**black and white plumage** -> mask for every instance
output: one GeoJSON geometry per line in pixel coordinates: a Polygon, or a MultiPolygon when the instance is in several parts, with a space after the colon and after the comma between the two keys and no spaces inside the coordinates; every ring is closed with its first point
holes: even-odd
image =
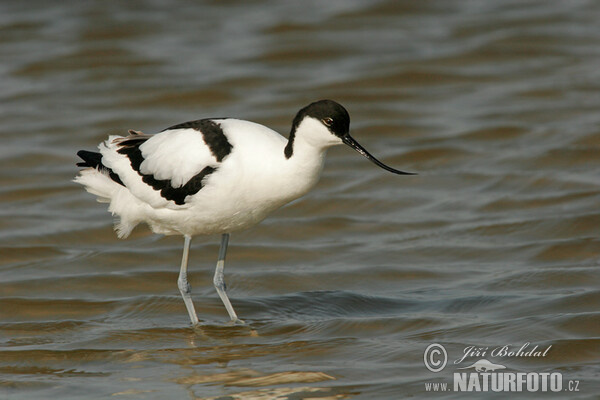
{"type": "Polygon", "coordinates": [[[308,192],[316,183],[320,175],[326,151],[331,146],[345,143],[381,167],[397,174],[409,174],[389,167],[374,158],[349,135],[349,116],[345,108],[332,100],[322,100],[310,104],[299,111],[294,119],[288,140],[267,127],[252,122],[230,118],[218,119],[205,119],[178,124],[152,135],[130,130],[128,136],[111,136],[99,146],[99,152],[79,151],[78,155],[84,160],[77,165],[84,168],[75,179],[102,202],[110,203],[109,211],[120,218],[115,227],[120,238],[127,237],[135,226],[142,222],[147,223],[153,232],[168,235],[179,234],[185,237],[184,253],[178,283],[192,323],[197,325],[198,321],[190,296],[190,288],[187,282],[187,261],[191,237],[202,234],[222,234],[222,240],[214,284],[232,320],[239,321],[226,295],[223,274],[224,261],[230,233],[250,227],[260,222],[271,212],[308,192]]]}

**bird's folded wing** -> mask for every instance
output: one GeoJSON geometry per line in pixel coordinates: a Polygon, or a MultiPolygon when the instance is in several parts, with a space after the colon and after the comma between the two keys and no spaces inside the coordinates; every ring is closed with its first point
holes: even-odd
{"type": "Polygon", "coordinates": [[[199,129],[185,128],[169,129],[154,135],[147,135],[140,132],[130,131],[130,135],[126,137],[110,137],[100,148],[103,158],[103,163],[118,175],[128,190],[139,199],[155,208],[165,207],[172,208],[179,208],[186,205],[186,198],[197,193],[201,190],[206,177],[216,170],[219,163],[204,139],[203,133],[199,129]]]}

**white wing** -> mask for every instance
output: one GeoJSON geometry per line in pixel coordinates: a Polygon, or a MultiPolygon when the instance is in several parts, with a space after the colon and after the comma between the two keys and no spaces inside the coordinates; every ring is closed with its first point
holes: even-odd
{"type": "Polygon", "coordinates": [[[146,135],[134,132],[128,137],[113,136],[100,146],[103,164],[117,174],[127,189],[137,198],[155,208],[180,208],[186,206],[186,198],[200,191],[205,178],[217,169],[220,162],[231,150],[231,146],[217,123],[210,120],[201,120],[175,126],[155,135],[146,135]]]}
{"type": "Polygon", "coordinates": [[[180,188],[203,169],[207,166],[217,167],[216,158],[212,155],[200,132],[192,129],[176,129],[163,132],[156,135],[151,139],[140,145],[140,150],[144,160],[141,165],[140,172],[145,175],[153,175],[156,180],[170,180],[173,188],[180,188]]]}

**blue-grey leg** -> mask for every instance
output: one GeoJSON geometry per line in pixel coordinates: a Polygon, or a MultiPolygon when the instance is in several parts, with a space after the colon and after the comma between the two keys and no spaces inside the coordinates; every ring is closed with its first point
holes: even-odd
{"type": "Polygon", "coordinates": [[[178,279],[178,286],[182,296],[190,318],[192,325],[197,325],[199,321],[191,298],[191,287],[188,282],[187,277],[187,271],[189,251],[191,240],[191,236],[184,235],[184,246],[180,272],[178,279]]]}
{"type": "Polygon", "coordinates": [[[213,282],[217,292],[223,303],[233,323],[245,323],[238,318],[226,293],[226,285],[224,279],[224,265],[229,239],[229,234],[227,233],[222,235],[218,261],[217,263],[213,282]]]}

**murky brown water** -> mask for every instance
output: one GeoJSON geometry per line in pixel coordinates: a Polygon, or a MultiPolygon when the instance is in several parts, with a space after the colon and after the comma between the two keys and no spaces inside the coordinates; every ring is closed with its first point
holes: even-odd
{"type": "Polygon", "coordinates": [[[366,399],[488,397],[489,393],[426,393],[426,382],[452,382],[454,372],[484,358],[513,372],[562,373],[565,385],[558,397],[596,398],[600,390],[600,274],[600,182],[600,3],[591,1],[388,1],[313,2],[269,1],[209,3],[171,2],[2,2],[0,10],[0,399],[39,399],[121,398],[366,399]],[[231,300],[247,326],[226,326],[227,315],[211,284],[219,238],[195,238],[189,275],[203,328],[192,330],[176,285],[182,239],[158,237],[138,228],[129,240],[117,240],[105,207],[70,181],[77,171],[75,151],[93,148],[110,133],[122,133],[131,128],[151,132],[185,120],[226,115],[254,120],[286,133],[293,115],[301,106],[320,98],[334,98],[350,109],[353,136],[388,164],[420,173],[415,177],[400,177],[381,171],[346,147],[331,150],[320,185],[307,197],[281,210],[252,230],[232,236],[226,273],[231,300]],[[474,355],[455,365],[466,347],[520,346],[528,342],[548,351],[545,357],[474,355]],[[424,349],[435,342],[447,348],[448,366],[437,374],[423,364],[424,349]],[[569,380],[579,381],[578,392],[565,392],[569,380]]]}

